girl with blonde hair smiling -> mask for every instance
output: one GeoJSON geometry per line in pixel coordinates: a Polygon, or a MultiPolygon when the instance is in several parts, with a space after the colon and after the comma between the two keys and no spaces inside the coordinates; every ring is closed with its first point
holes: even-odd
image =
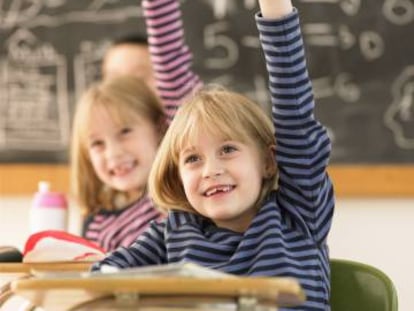
{"type": "MultiPolygon", "coordinates": [[[[269,75],[273,125],[259,106],[241,95],[229,91],[217,89],[200,91],[180,108],[162,142],[150,173],[149,190],[156,204],[168,212],[168,217],[160,223],[154,223],[128,248],[121,248],[93,266],[93,270],[99,270],[104,264],[121,268],[182,262],[190,262],[236,275],[293,277],[299,281],[306,293],[307,300],[294,310],[329,310],[330,276],[327,237],[331,225],[334,207],[333,187],[326,170],[329,160],[331,145],[326,130],[314,117],[314,101],[307,69],[297,9],[293,8],[290,0],[259,0],[261,11],[256,18],[269,75]]],[[[162,3],[171,3],[171,0],[150,1],[157,9],[162,10],[162,3]]]]}
{"type": "Polygon", "coordinates": [[[158,210],[153,208],[153,204],[146,194],[147,179],[159,144],[166,130],[165,115],[161,103],[144,82],[138,78],[123,76],[101,82],[90,87],[83,95],[77,105],[73,123],[71,176],[73,193],[84,214],[83,236],[89,240],[97,243],[108,252],[122,245],[127,246],[147,227],[150,220],[162,219],[163,215],[158,210]]]}
{"type": "MultiPolygon", "coordinates": [[[[128,246],[146,229],[150,222],[162,219],[164,215],[156,209],[147,192],[147,182],[150,169],[160,142],[169,123],[173,118],[177,108],[185,98],[201,85],[200,79],[191,69],[192,55],[184,42],[184,34],[181,30],[173,33],[166,27],[162,27],[165,18],[154,16],[146,9],[146,19],[149,36],[149,50],[154,71],[155,82],[158,90],[157,97],[151,90],[152,86],[136,77],[125,75],[110,77],[89,88],[76,106],[72,139],[72,179],[74,195],[83,211],[84,219],[82,236],[98,244],[107,251],[112,251],[121,246],[128,246]]],[[[181,27],[180,13],[169,18],[174,18],[174,27],[181,27]]]]}

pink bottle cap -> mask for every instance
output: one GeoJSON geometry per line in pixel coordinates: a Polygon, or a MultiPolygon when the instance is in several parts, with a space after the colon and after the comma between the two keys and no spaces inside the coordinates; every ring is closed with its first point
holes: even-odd
{"type": "Polygon", "coordinates": [[[65,195],[62,193],[49,191],[49,183],[44,181],[40,181],[38,187],[38,192],[35,193],[33,201],[33,207],[42,207],[59,208],[63,208],[63,209],[67,208],[67,201],[65,195]]]}
{"type": "Polygon", "coordinates": [[[67,201],[65,195],[61,193],[55,192],[49,192],[45,193],[39,192],[35,194],[33,202],[33,207],[44,207],[57,208],[61,208],[66,209],[67,207],[67,201]]]}

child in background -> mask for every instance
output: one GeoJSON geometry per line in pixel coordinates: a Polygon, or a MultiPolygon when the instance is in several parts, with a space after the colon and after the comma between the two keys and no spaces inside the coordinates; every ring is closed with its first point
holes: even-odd
{"type": "Polygon", "coordinates": [[[102,74],[104,79],[110,78],[123,75],[131,75],[143,79],[152,89],[156,91],[155,83],[155,79],[151,63],[150,55],[147,38],[139,35],[129,35],[116,39],[110,46],[105,53],[102,64],[102,74]]]}
{"type": "MultiPolygon", "coordinates": [[[[290,0],[260,0],[261,13],[256,18],[269,74],[273,124],[257,104],[238,94],[219,89],[201,91],[181,107],[167,132],[156,156],[149,178],[149,191],[156,204],[169,212],[164,222],[154,223],[128,248],[121,248],[94,265],[92,270],[97,272],[104,264],[121,268],[182,262],[190,262],[236,275],[295,277],[300,282],[307,295],[306,302],[294,310],[329,310],[330,274],[327,237],[331,225],[334,207],[333,187],[326,171],[329,159],[331,145],[326,130],[314,118],[314,101],[306,64],[297,10],[293,8],[290,0]]],[[[149,1],[162,11],[160,3],[169,1],[149,1]]]]}
{"type": "Polygon", "coordinates": [[[90,87],[81,98],[76,107],[73,126],[72,141],[72,161],[71,165],[74,194],[78,201],[85,217],[82,235],[89,240],[95,242],[107,251],[111,251],[121,245],[128,246],[146,228],[149,221],[162,218],[161,213],[153,208],[153,204],[146,194],[146,184],[150,168],[160,141],[166,128],[165,117],[161,104],[154,94],[142,80],[128,75],[103,81],[90,87]]]}
{"type": "MultiPolygon", "coordinates": [[[[106,79],[87,90],[76,106],[73,128],[72,143],[72,178],[74,195],[83,210],[84,217],[83,236],[99,245],[107,251],[112,251],[120,246],[128,246],[148,225],[150,220],[158,220],[164,216],[153,207],[153,202],[147,197],[147,179],[156,151],[168,124],[172,119],[179,104],[190,93],[201,85],[199,78],[190,69],[192,57],[184,43],[182,30],[170,34],[168,25],[160,27],[156,24],[165,24],[165,18],[146,14],[150,45],[150,51],[158,93],[163,105],[143,81],[128,75],[121,75],[106,79]]],[[[181,16],[179,13],[169,18],[175,27],[182,28],[181,16]]]]}

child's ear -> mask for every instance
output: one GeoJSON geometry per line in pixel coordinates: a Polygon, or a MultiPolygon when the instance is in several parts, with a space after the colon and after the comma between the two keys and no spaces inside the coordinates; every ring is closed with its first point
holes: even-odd
{"type": "Polygon", "coordinates": [[[264,167],[264,177],[267,178],[271,178],[276,174],[277,170],[277,168],[275,156],[276,146],[272,145],[267,148],[265,155],[264,162],[265,160],[264,167]]]}

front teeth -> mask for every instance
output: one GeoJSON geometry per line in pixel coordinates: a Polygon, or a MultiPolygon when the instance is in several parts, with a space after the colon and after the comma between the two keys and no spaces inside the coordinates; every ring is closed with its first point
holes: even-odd
{"type": "Polygon", "coordinates": [[[228,185],[226,186],[222,186],[213,188],[209,190],[205,193],[206,196],[210,196],[218,192],[229,192],[232,188],[232,186],[228,185]]]}
{"type": "Polygon", "coordinates": [[[112,170],[115,175],[122,175],[129,171],[133,166],[132,162],[127,164],[124,164],[117,167],[112,170]]]}

